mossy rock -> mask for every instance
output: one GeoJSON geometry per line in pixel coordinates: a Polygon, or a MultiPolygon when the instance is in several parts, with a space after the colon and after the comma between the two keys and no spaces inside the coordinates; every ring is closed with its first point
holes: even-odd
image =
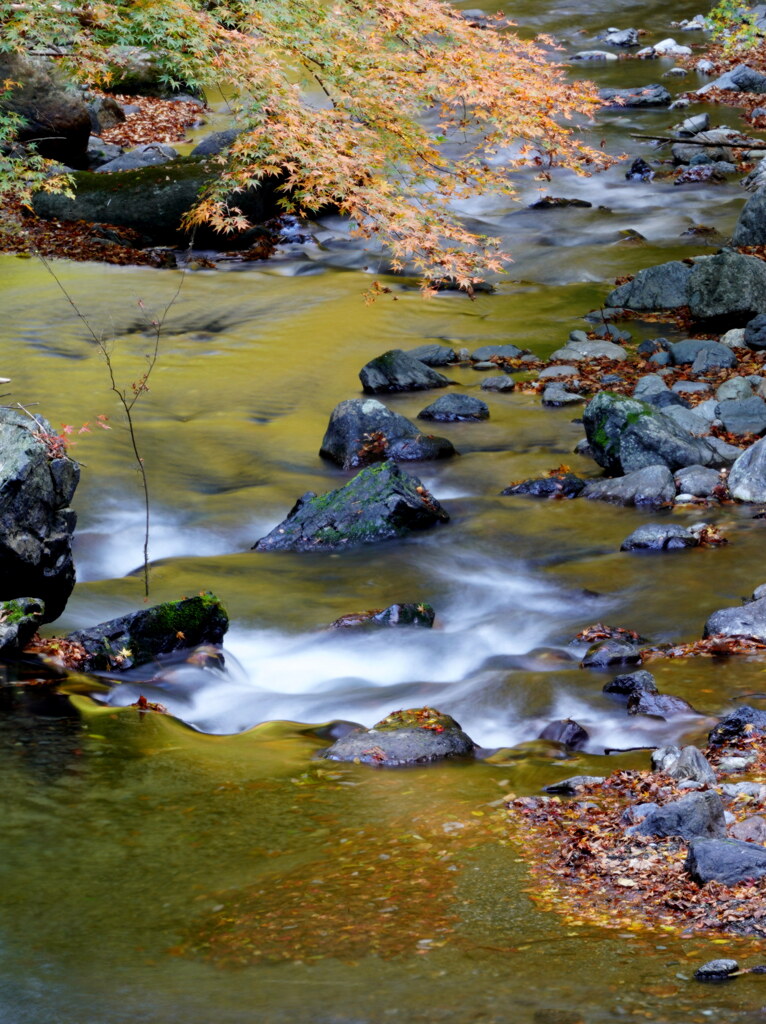
{"type": "Polygon", "coordinates": [[[393,712],[369,730],[356,730],[348,733],[322,752],[321,756],[329,760],[353,762],[382,767],[397,767],[421,765],[443,760],[473,758],[476,746],[453,718],[430,707],[423,707],[393,712]]]}
{"type": "Polygon", "coordinates": [[[17,598],[0,602],[0,658],[14,657],[25,647],[38,629],[44,618],[45,606],[41,600],[34,598],[17,598]]]}
{"type": "MultiPolygon", "coordinates": [[[[33,199],[33,210],[41,218],[106,224],[134,229],[153,241],[163,243],[181,243],[190,241],[191,233],[182,226],[182,220],[199,199],[201,191],[220,173],[220,165],[213,160],[183,157],[169,162],[137,169],[110,173],[79,172],[74,175],[75,198],[71,199],[61,194],[39,192],[33,199]]],[[[253,224],[268,220],[278,212],[275,189],[278,179],[267,179],[257,187],[238,193],[233,201],[253,224]]],[[[195,243],[225,248],[232,248],[232,238],[200,227],[194,234],[195,243]]]]}
{"type": "Polygon", "coordinates": [[[291,550],[295,551],[336,550],[406,536],[410,531],[425,529],[450,519],[447,512],[423,486],[418,479],[405,473],[393,462],[387,461],[363,469],[343,487],[323,495],[308,492],[299,499],[284,521],[253,546],[254,550],[264,551],[291,550]]]}
{"type": "Polygon", "coordinates": [[[332,623],[331,628],[358,628],[362,627],[371,629],[390,628],[405,626],[414,626],[424,628],[432,628],[435,617],[434,608],[430,604],[422,603],[398,603],[381,610],[372,610],[344,615],[332,623]]]}
{"type": "Polygon", "coordinates": [[[106,622],[94,627],[69,634],[66,639],[83,647],[87,656],[81,666],[84,671],[105,670],[123,670],[147,663],[162,655],[206,644],[216,645],[221,643],[229,622],[227,613],[217,597],[209,592],[190,598],[164,603],[106,622]]]}

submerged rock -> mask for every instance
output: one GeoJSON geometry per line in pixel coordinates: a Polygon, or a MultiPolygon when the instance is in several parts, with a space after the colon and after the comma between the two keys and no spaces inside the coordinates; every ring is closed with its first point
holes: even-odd
{"type": "Polygon", "coordinates": [[[79,667],[84,671],[121,670],[142,665],[169,653],[206,644],[220,645],[229,623],[228,616],[219,599],[210,593],[168,602],[108,621],[91,628],[74,632],[65,637],[67,641],[81,645],[87,655],[79,667]]]}
{"type": "Polygon", "coordinates": [[[385,627],[416,626],[426,628],[432,628],[435,617],[434,609],[430,604],[422,603],[396,603],[382,610],[373,610],[345,615],[333,622],[331,628],[385,627]]]}
{"type": "Polygon", "coordinates": [[[717,464],[719,460],[716,452],[705,440],[692,436],[667,415],[650,404],[603,390],[585,408],[583,418],[587,439],[597,463],[611,474],[618,475],[651,466],[663,465],[672,471],[691,465],[706,465],[717,464]]]}
{"type": "Polygon", "coordinates": [[[449,379],[400,349],[395,349],[387,352],[367,363],[362,369],[359,375],[364,391],[369,394],[375,394],[422,390],[445,387],[451,383],[449,379]]]}
{"type": "Polygon", "coordinates": [[[333,761],[350,761],[381,767],[395,767],[424,764],[445,759],[473,757],[476,746],[452,717],[428,707],[395,712],[376,724],[372,729],[350,732],[318,755],[333,761]]]}
{"type": "Polygon", "coordinates": [[[289,550],[297,551],[336,550],[404,536],[411,531],[424,529],[449,520],[447,512],[422,485],[419,480],[406,474],[393,462],[387,461],[362,470],[343,487],[319,496],[311,491],[299,498],[285,520],[253,545],[253,550],[266,551],[289,550]]]}
{"type": "Polygon", "coordinates": [[[355,469],[389,458],[395,461],[420,461],[446,458],[457,453],[449,439],[421,433],[415,425],[399,414],[390,410],[375,398],[347,400],[338,404],[332,412],[319,454],[334,461],[344,469],[355,469]]]}
{"type": "Polygon", "coordinates": [[[39,416],[34,419],[21,411],[0,407],[0,601],[32,595],[44,602],[43,622],[53,621],[61,614],[74,586],[75,574],[71,547],[77,515],[69,506],[79,479],[79,465],[67,456],[63,444],[46,420],[39,416]]]}

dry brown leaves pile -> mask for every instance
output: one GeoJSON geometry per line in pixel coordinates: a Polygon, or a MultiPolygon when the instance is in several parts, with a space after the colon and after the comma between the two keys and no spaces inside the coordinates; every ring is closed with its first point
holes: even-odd
{"type": "Polygon", "coordinates": [[[44,638],[36,633],[24,649],[24,654],[36,655],[43,658],[51,659],[64,668],[75,671],[79,669],[87,657],[87,653],[81,644],[62,638],[44,638]]]}
{"type": "Polygon", "coordinates": [[[188,127],[200,124],[204,108],[200,104],[193,101],[159,99],[151,97],[113,94],[112,98],[124,106],[129,105],[140,108],[138,110],[127,114],[124,122],[102,132],[100,138],[105,142],[125,147],[132,147],[149,143],[169,143],[185,141],[188,127]]]}
{"type": "Polygon", "coordinates": [[[712,657],[721,656],[762,654],[766,649],[766,643],[754,638],[746,636],[730,636],[717,635],[684,644],[673,645],[669,647],[644,649],[641,653],[642,661],[649,661],[661,658],[712,657]]]}
{"type": "MultiPolygon", "coordinates": [[[[586,785],[577,793],[583,799],[533,798],[512,799],[509,805],[510,832],[528,861],[535,883],[527,890],[536,902],[574,922],[591,922],[602,926],[633,930],[648,927],[690,933],[711,931],[766,936],[766,880],[742,883],[730,888],[713,882],[700,889],[683,871],[687,843],[678,838],[661,839],[627,834],[622,818],[627,807],[644,802],[669,803],[685,794],[668,775],[644,771],[616,771],[601,785],[586,785]]],[[[748,778],[766,780],[766,762],[763,737],[745,737],[737,744],[741,751],[758,755],[748,778]]],[[[750,816],[759,807],[743,796],[728,806],[739,821],[750,816]]],[[[717,749],[704,752],[715,766],[722,754],[717,749]]]]}

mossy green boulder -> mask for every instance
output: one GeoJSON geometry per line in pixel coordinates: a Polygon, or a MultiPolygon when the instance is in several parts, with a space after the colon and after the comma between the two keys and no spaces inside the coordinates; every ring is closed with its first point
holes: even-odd
{"type": "Polygon", "coordinates": [[[253,546],[254,551],[333,551],[405,536],[412,531],[425,529],[450,519],[448,513],[417,479],[406,474],[392,461],[364,468],[343,487],[320,496],[311,491],[299,498],[285,520],[253,546]]]}
{"type": "Polygon", "coordinates": [[[656,407],[639,400],[603,390],[585,408],[583,418],[588,443],[596,462],[612,475],[621,475],[650,466],[665,465],[672,471],[692,465],[714,466],[720,463],[720,455],[706,440],[692,435],[656,407]]]}
{"type": "Polygon", "coordinates": [[[81,667],[83,671],[116,670],[120,671],[147,663],[162,655],[201,645],[216,645],[221,643],[229,622],[227,613],[218,598],[209,592],[192,597],[164,603],[108,621],[94,627],[69,634],[66,639],[83,647],[86,655],[81,667]]]}

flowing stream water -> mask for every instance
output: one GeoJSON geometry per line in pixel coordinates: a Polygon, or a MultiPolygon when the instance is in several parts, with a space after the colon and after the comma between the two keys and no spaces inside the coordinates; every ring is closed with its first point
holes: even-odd
{"type": "MultiPolygon", "coordinates": [[[[11,707],[0,724],[3,775],[0,841],[0,1020],[9,1024],[492,1021],[551,1024],[639,1019],[654,1021],[761,1020],[766,999],[757,976],[712,989],[689,981],[696,964],[738,943],[659,930],[607,930],[541,911],[529,900],[529,877],[515,845],[504,844],[496,804],[506,793],[529,794],[566,775],[647,766],[646,752],[604,757],[603,749],[703,739],[711,721],[745,694],[766,690],[763,663],[755,659],[656,662],[658,688],[687,698],[701,713],[669,722],[630,717],[600,694],[604,677],[581,670],[567,645],[575,631],[597,620],[628,626],[658,641],[697,638],[710,611],[736,602],[759,584],[764,521],[733,505],[704,513],[731,538],[727,548],[643,558],[618,552],[621,540],[650,514],[586,501],[542,503],[498,496],[508,483],[564,463],[595,476],[594,464],[571,453],[582,432],[571,411],[543,409],[536,396],[491,394],[488,422],[440,426],[462,454],[449,462],[410,467],[449,509],[451,524],[407,540],[334,554],[260,554],[250,550],[306,490],[328,491],[348,478],[316,454],[333,406],[359,394],[358,369],[383,351],[441,339],[459,348],[510,342],[547,357],[603,298],[613,277],[665,260],[711,251],[683,232],[700,224],[730,235],[744,197],[737,186],[626,183],[624,163],[597,178],[558,173],[550,185],[519,173],[519,203],[477,197],[463,212],[477,229],[506,238],[516,261],[494,295],[421,297],[413,281],[394,278],[332,218],[315,226],[316,244],[288,247],[274,263],[188,272],[162,332],[160,359],[137,422],[152,496],[152,602],[212,589],[232,616],[224,671],[180,663],[151,680],[146,672],[95,697],[74,680],[69,697],[39,698],[46,725],[11,707]],[[394,709],[427,703],[455,716],[479,745],[503,749],[493,761],[390,773],[314,760],[329,719],[373,722],[394,709]],[[430,601],[438,612],[435,630],[357,635],[323,628],[342,614],[399,601],[430,601]],[[533,741],[550,719],[572,716],[591,733],[587,750],[565,759],[533,741]],[[526,208],[540,191],[590,200],[593,207],[534,212],[526,208]],[[140,694],[167,705],[174,718],[121,710],[140,694]],[[375,277],[392,289],[370,307],[360,297],[375,277]]],[[[33,405],[57,427],[110,415],[114,430],[83,435],[73,453],[85,464],[76,498],[78,584],[56,634],[141,607],[143,522],[139,482],[99,351],[45,269],[35,261],[0,256],[6,399],[33,405]]],[[[127,385],[140,376],[151,335],[138,300],[153,317],[178,289],[179,271],[62,263],[55,270],[91,324],[112,339],[117,379],[127,385]]],[[[670,35],[701,48],[700,34],[673,31],[669,22],[698,13],[696,2],[577,3],[522,0],[510,12],[526,35],[548,32],[570,53],[598,45],[592,37],[612,23],[646,28],[649,43],[670,35]]],[[[663,134],[687,112],[606,110],[587,132],[614,153],[645,154],[630,133],[663,134]]],[[[588,66],[598,85],[625,86],[657,81],[672,59],[588,66]]],[[[386,404],[411,418],[431,399],[421,393],[395,396],[386,404]]],[[[448,372],[468,393],[477,394],[482,375],[461,367],[448,372]]],[[[738,126],[737,111],[721,107],[714,120],[738,126]]],[[[695,73],[670,83],[671,92],[696,86],[695,73]]],[[[657,325],[634,323],[636,338],[656,336],[657,325]]],[[[675,521],[693,523],[700,514],[678,512],[675,521]]]]}

